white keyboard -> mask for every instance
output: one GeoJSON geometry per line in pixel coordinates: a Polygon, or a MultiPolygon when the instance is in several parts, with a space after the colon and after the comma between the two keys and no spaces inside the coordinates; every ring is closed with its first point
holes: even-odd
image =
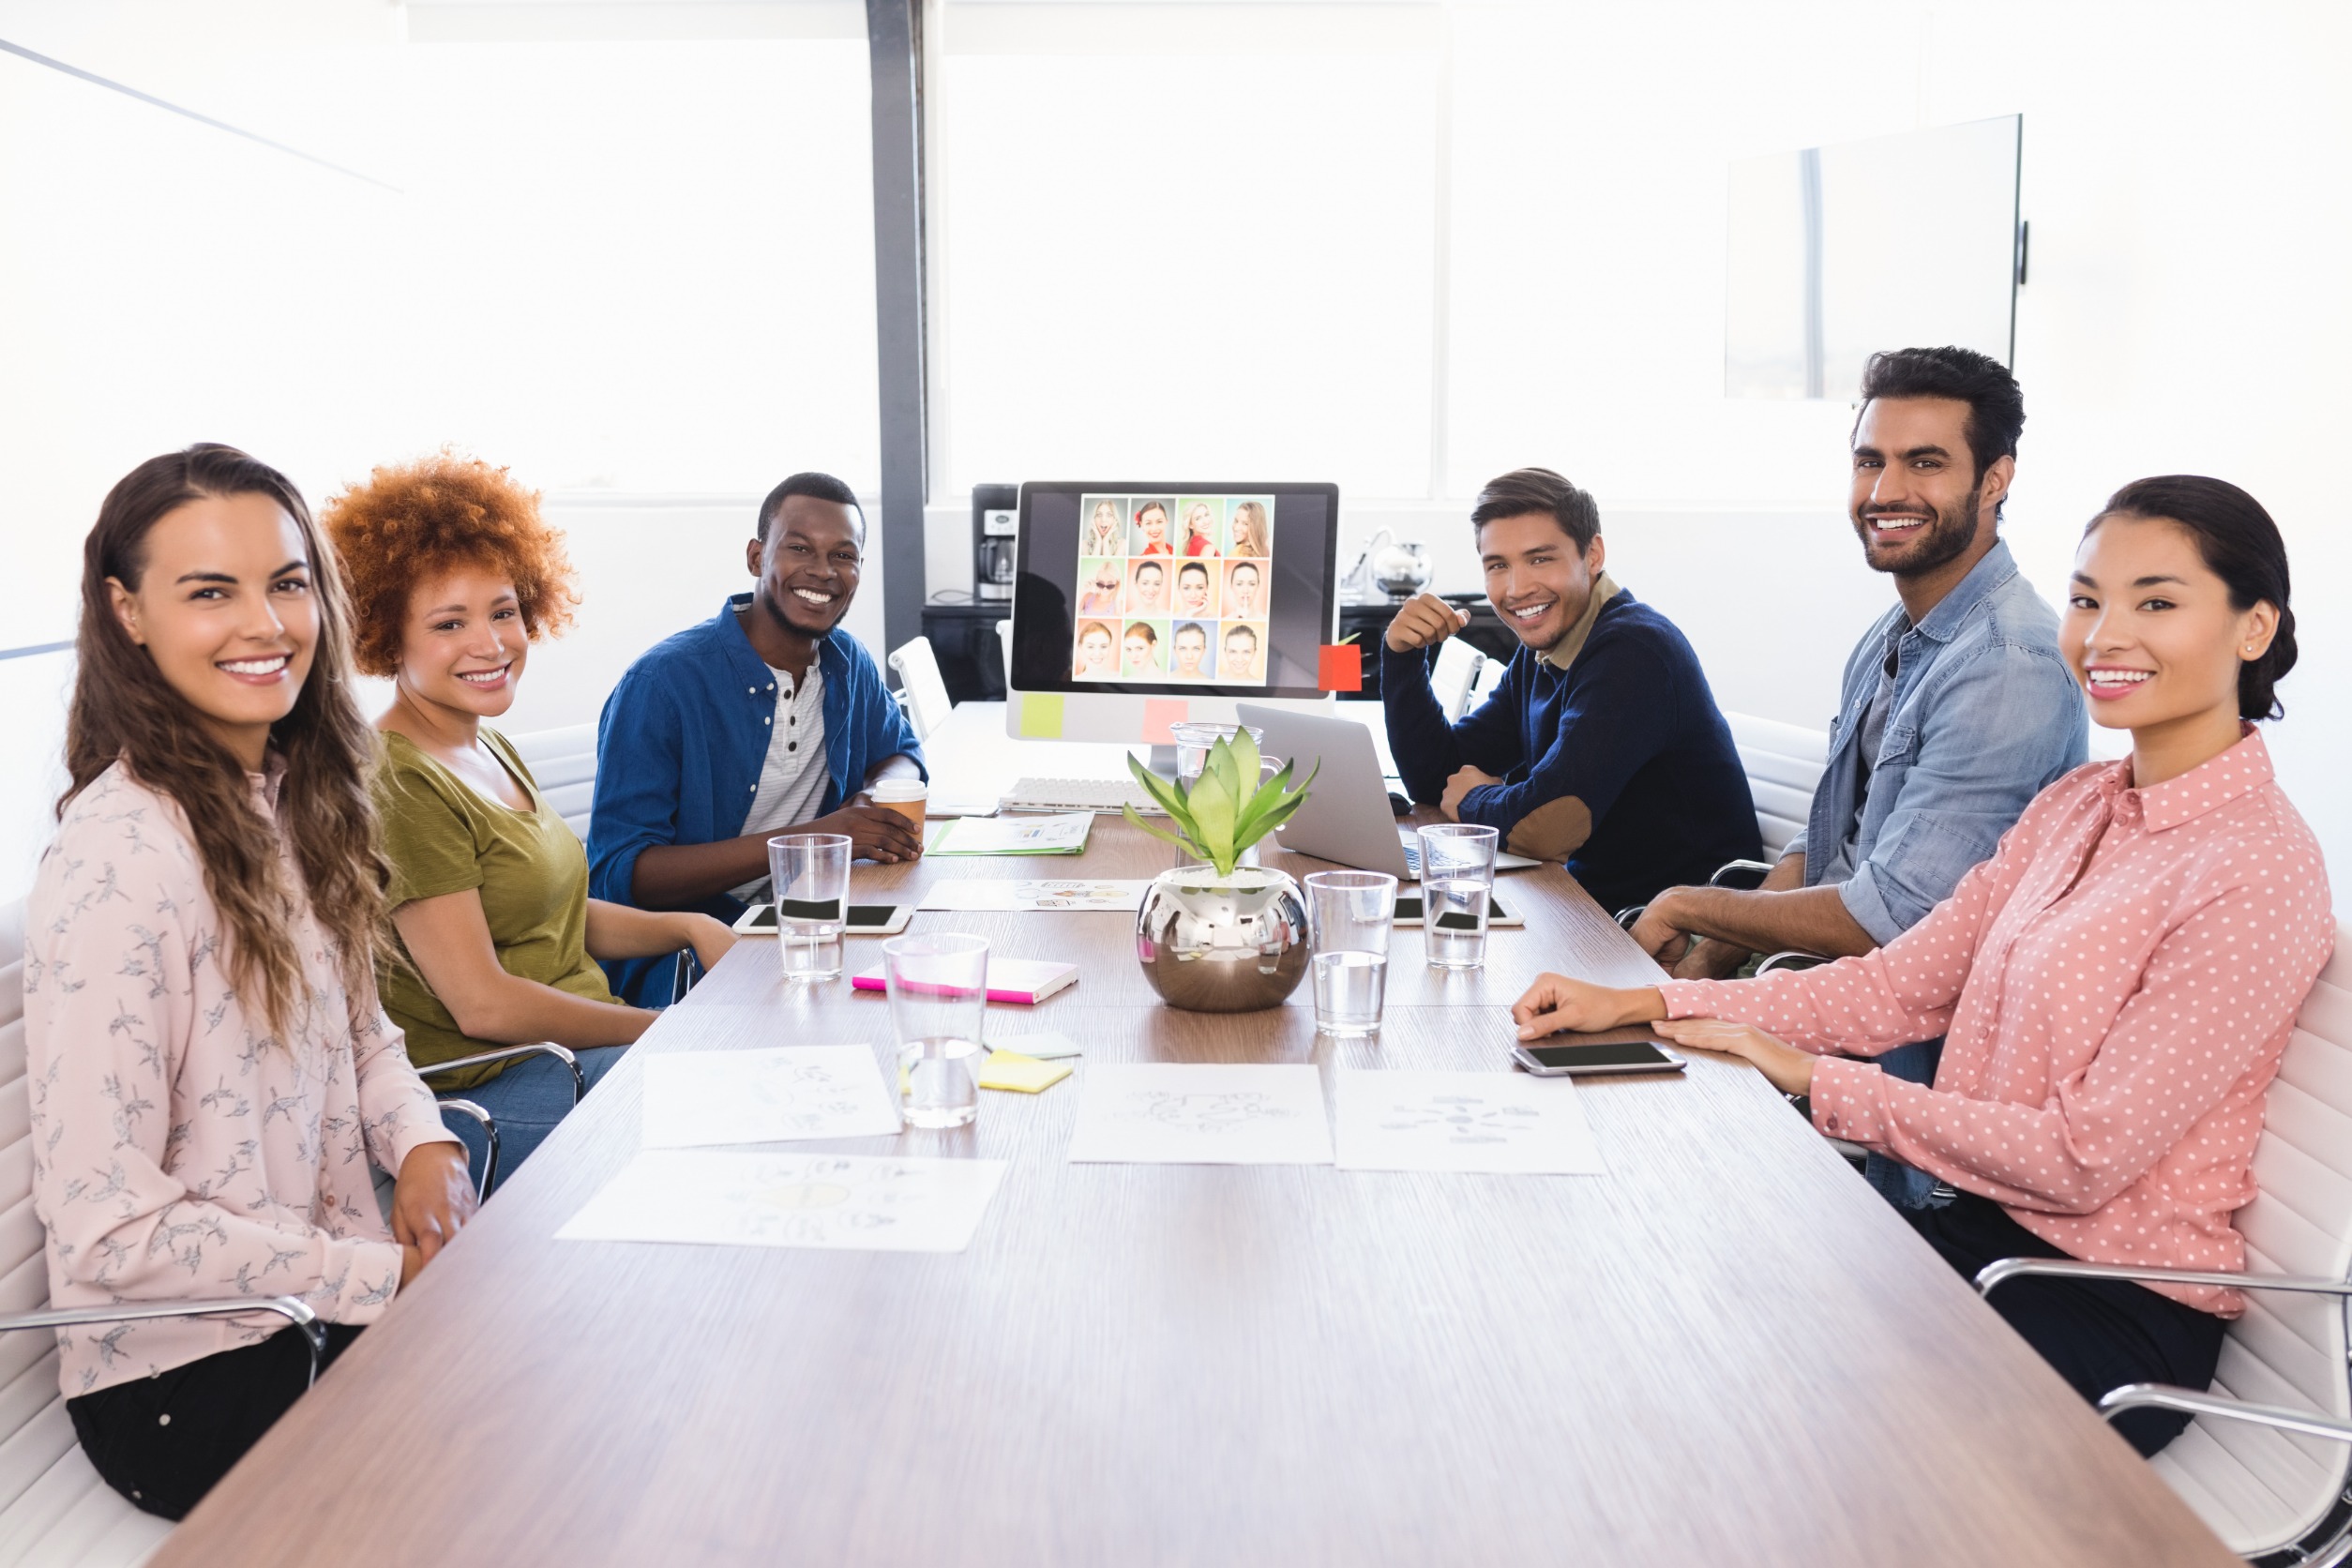
{"type": "Polygon", "coordinates": [[[1130,778],[1020,778],[1000,800],[1001,810],[1057,811],[1080,810],[1115,811],[1131,805],[1141,815],[1165,815],[1157,804],[1130,778]]]}

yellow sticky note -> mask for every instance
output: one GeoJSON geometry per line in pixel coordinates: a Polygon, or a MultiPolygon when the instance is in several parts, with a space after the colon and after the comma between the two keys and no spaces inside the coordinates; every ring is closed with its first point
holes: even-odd
{"type": "Polygon", "coordinates": [[[1063,694],[1049,692],[1021,693],[1020,735],[1025,738],[1060,739],[1063,732],[1063,694]]]}
{"type": "Polygon", "coordinates": [[[1048,1062],[1004,1050],[995,1050],[982,1063],[977,1080],[979,1088],[1032,1093],[1039,1093],[1069,1076],[1076,1064],[1067,1061],[1048,1062]]]}

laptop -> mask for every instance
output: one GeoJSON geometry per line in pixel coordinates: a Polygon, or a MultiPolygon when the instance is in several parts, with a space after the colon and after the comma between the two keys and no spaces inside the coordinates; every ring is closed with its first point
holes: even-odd
{"type": "MultiPolygon", "coordinates": [[[[1398,827],[1369,728],[1352,720],[1303,714],[1291,709],[1242,702],[1236,710],[1240,722],[1261,731],[1260,752],[1291,762],[1293,783],[1304,780],[1319,762],[1320,770],[1305,803],[1274,835],[1283,849],[1362,869],[1384,872],[1407,881],[1418,878],[1418,843],[1412,828],[1398,827]]],[[[1497,853],[1497,870],[1534,867],[1545,862],[1504,852],[1497,853]]]]}

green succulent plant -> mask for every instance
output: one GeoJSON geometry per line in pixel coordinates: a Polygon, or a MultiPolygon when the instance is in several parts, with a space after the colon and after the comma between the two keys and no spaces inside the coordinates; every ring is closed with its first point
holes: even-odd
{"type": "Polygon", "coordinates": [[[1167,813],[1178,831],[1170,834],[1144,821],[1130,805],[1123,809],[1126,820],[1142,830],[1196,855],[1214,867],[1219,877],[1231,878],[1240,855],[1289,819],[1304,801],[1320,763],[1296,790],[1289,788],[1293,769],[1287,761],[1274,777],[1260,784],[1261,758],[1254,739],[1244,730],[1212,743],[1201,774],[1187,790],[1156,776],[1131,755],[1127,762],[1138,782],[1167,813]]]}

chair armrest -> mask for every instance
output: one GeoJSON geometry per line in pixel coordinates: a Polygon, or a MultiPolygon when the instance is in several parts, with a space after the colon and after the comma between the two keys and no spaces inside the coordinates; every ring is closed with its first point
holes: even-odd
{"type": "Polygon", "coordinates": [[[2171,1385],[2134,1382],[2114,1389],[2098,1400],[2098,1411],[2108,1421],[2129,1410],[2152,1408],[2241,1421],[2340,1441],[2352,1442],[2352,1424],[2310,1411],[2251,1403],[2171,1385]]]}
{"type": "Polygon", "coordinates": [[[484,1132],[486,1148],[484,1163],[476,1180],[477,1199],[485,1199],[495,1175],[499,1153],[499,1136],[494,1119],[487,1109],[475,1102],[460,1097],[451,1096],[438,1099],[436,1103],[444,1110],[454,1110],[477,1122],[484,1132]]]}
{"type": "Polygon", "coordinates": [[[1754,973],[1758,976],[1779,970],[1794,971],[1817,967],[1833,961],[1826,957],[1797,950],[1785,950],[1768,956],[1757,964],[1754,973]]]}
{"type": "Polygon", "coordinates": [[[1993,1289],[2015,1276],[2035,1275],[2070,1278],[2186,1284],[2254,1290],[2269,1289],[2352,1297],[2352,1283],[2312,1276],[2275,1275],[2094,1263],[2072,1259],[2005,1259],[1990,1263],[1978,1273],[1974,1282],[1981,1295],[1989,1295],[1993,1289]]]}
{"type": "Polygon", "coordinates": [[[701,977],[701,972],[694,948],[688,947],[678,950],[673,972],[671,1000],[671,1004],[681,1002],[701,977]]]}
{"type": "Polygon", "coordinates": [[[1719,867],[1710,878],[1710,886],[1753,891],[1775,868],[1772,864],[1752,859],[1735,859],[1719,867]]]}
{"type": "Polygon", "coordinates": [[[584,1076],[575,1054],[567,1048],[550,1042],[540,1042],[505,1048],[431,1064],[420,1070],[420,1076],[428,1078],[479,1066],[514,1061],[535,1055],[548,1055],[558,1059],[569,1069],[573,1081],[573,1102],[576,1107],[584,1093],[584,1076]]]}
{"type": "Polygon", "coordinates": [[[1622,928],[1630,931],[1647,909],[1647,903],[1639,905],[1632,906],[1616,912],[1613,917],[1616,923],[1622,928]]]}
{"type": "Polygon", "coordinates": [[[219,1316],[240,1316],[267,1311],[283,1317],[302,1334],[310,1352],[310,1380],[315,1380],[325,1342],[325,1331],[314,1309],[296,1297],[283,1296],[187,1302],[120,1302],[94,1307],[55,1309],[0,1316],[0,1332],[70,1327],[95,1324],[219,1316]]]}

